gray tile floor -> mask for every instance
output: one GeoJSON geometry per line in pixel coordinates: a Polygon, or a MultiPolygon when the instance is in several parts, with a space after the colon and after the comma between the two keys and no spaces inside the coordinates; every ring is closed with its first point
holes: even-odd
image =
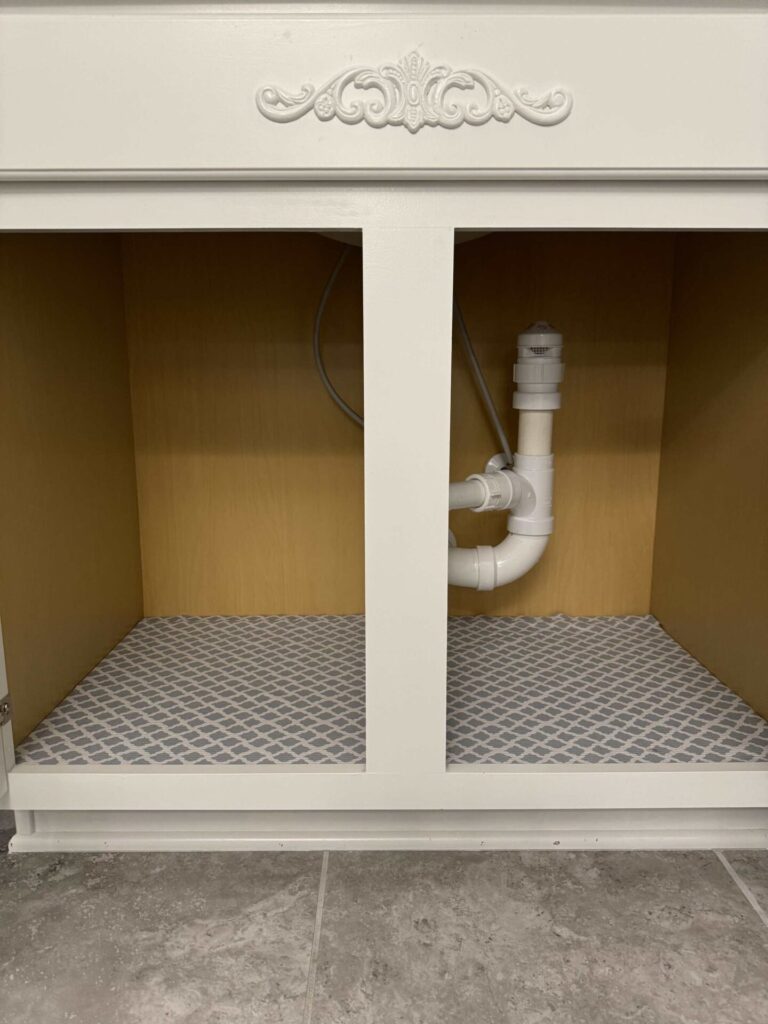
{"type": "Polygon", "coordinates": [[[0,1021],[4,1024],[118,1024],[176,1022],[192,1024],[572,1024],[765,1024],[768,1020],[768,851],[713,853],[273,853],[32,855],[0,858],[0,1021]]]}

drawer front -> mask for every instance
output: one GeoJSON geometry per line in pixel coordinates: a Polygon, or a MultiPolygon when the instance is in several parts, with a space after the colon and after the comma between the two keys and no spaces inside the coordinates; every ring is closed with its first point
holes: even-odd
{"type": "Polygon", "coordinates": [[[150,176],[195,172],[208,175],[329,176],[343,174],[503,176],[539,172],[569,175],[585,172],[761,174],[768,166],[768,15],[749,13],[720,14],[474,15],[470,10],[451,16],[284,16],[144,13],[55,15],[44,12],[0,15],[0,170],[7,176],[88,174],[150,176]]]}

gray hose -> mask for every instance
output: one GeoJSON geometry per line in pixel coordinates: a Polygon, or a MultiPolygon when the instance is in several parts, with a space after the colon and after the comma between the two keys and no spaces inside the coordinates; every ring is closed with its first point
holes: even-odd
{"type": "MultiPolygon", "coordinates": [[[[350,407],[335,388],[329,377],[323,361],[320,337],[323,314],[342,268],[354,246],[345,245],[326,283],[315,315],[313,333],[313,352],[315,364],[324,387],[331,398],[342,411],[360,427],[364,426],[364,418],[350,407]]],[[[497,436],[508,465],[512,464],[513,456],[508,440],[470,338],[458,300],[454,298],[453,307],[463,351],[482,401],[497,436]]]]}
{"type": "Polygon", "coordinates": [[[467,329],[463,314],[457,299],[454,297],[453,305],[455,317],[459,327],[459,334],[463,350],[481,398],[507,461],[507,465],[512,465],[513,457],[510,445],[485,379],[467,329]]]}
{"type": "Polygon", "coordinates": [[[342,268],[353,247],[349,245],[345,245],[333,269],[324,289],[315,315],[313,333],[313,352],[315,364],[323,384],[330,397],[345,414],[362,428],[364,423],[363,417],[353,410],[346,402],[337,391],[330,380],[323,361],[320,339],[321,324],[326,305],[342,268]]]}

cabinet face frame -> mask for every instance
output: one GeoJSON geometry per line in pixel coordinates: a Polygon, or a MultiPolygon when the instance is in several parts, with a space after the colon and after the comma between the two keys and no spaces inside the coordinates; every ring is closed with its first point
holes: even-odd
{"type": "Polygon", "coordinates": [[[102,0],[93,4],[10,5],[0,16],[0,174],[10,179],[195,177],[330,178],[481,178],[615,176],[764,178],[768,173],[768,136],[762,129],[768,97],[768,20],[764,7],[739,5],[620,3],[467,4],[457,7],[423,2],[248,4],[127,4],[102,0]],[[351,80],[362,71],[361,89],[351,80]]]}
{"type": "MultiPolygon", "coordinates": [[[[0,230],[32,231],[251,230],[362,230],[378,242],[371,280],[377,289],[403,282],[402,269],[414,262],[401,260],[417,235],[421,285],[408,288],[415,324],[423,322],[423,304],[429,295],[446,305],[451,268],[446,245],[454,230],[768,230],[768,183],[752,182],[598,182],[405,184],[343,183],[173,183],[62,182],[0,184],[0,230]]],[[[377,717],[367,725],[376,734],[376,762],[366,770],[343,768],[53,768],[19,765],[10,772],[10,805],[21,810],[102,811],[405,810],[563,810],[768,807],[768,765],[519,766],[448,770],[434,758],[444,740],[444,708],[435,698],[435,675],[430,675],[432,698],[421,701],[407,732],[413,740],[423,733],[426,746],[397,768],[403,753],[396,732],[403,711],[387,688],[386,672],[371,677],[376,688],[368,707],[377,717]]],[[[366,503],[366,533],[380,538],[394,509],[380,500],[366,503]]],[[[420,375],[433,410],[443,409],[451,379],[443,373],[420,375]]],[[[447,486],[448,423],[438,417],[439,432],[444,432],[434,471],[435,483],[447,486]]],[[[437,624],[430,634],[430,665],[445,664],[445,641],[437,624]]],[[[445,530],[447,520],[436,502],[428,513],[440,520],[422,524],[424,536],[445,530]]],[[[405,466],[405,487],[422,484],[422,467],[417,461],[405,466]]],[[[366,628],[378,631],[373,643],[387,644],[387,620],[384,614],[366,628]]],[[[426,616],[435,623],[445,612],[442,586],[426,616]]],[[[401,681],[398,694],[423,682],[419,674],[401,681]]],[[[373,597],[385,608],[388,583],[375,575],[383,589],[373,597]]],[[[427,340],[439,346],[439,328],[427,340]]],[[[429,564],[439,570],[437,553],[429,564]]],[[[409,319],[400,311],[400,327],[409,319]]]]}

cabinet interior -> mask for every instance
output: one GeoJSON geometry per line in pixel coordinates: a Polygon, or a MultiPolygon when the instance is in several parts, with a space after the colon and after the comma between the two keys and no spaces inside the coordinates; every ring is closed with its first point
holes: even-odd
{"type": "MultiPolygon", "coordinates": [[[[346,681],[364,676],[364,564],[363,433],[328,400],[313,365],[311,341],[316,304],[339,253],[339,241],[313,233],[213,233],[9,234],[0,238],[0,609],[16,741],[21,742],[138,623],[142,656],[167,657],[179,635],[167,633],[177,617],[200,617],[192,644],[226,659],[230,644],[262,643],[238,617],[282,617],[270,626],[279,666],[318,708],[329,695],[316,685],[327,668],[288,650],[296,637],[326,624],[311,645],[312,657],[339,650],[346,681]]],[[[449,647],[469,629],[499,629],[496,620],[565,616],[578,620],[653,616],[672,640],[763,717],[768,717],[768,537],[764,524],[768,502],[768,236],[761,233],[496,233],[456,246],[455,288],[492,391],[514,438],[511,382],[517,332],[542,317],[564,332],[567,372],[555,428],[555,534],[541,564],[516,584],[487,594],[451,588],[449,647]]],[[[354,408],[363,408],[362,289],[361,254],[355,251],[346,264],[323,325],[325,358],[335,385],[354,408]]],[[[460,353],[454,345],[450,479],[480,471],[497,445],[460,353]]],[[[362,692],[342,681],[332,696],[343,708],[330,733],[308,710],[313,732],[350,764],[364,761],[362,692]]],[[[463,545],[496,543],[504,517],[460,512],[450,520],[463,545]]],[[[210,696],[211,668],[197,682],[200,705],[210,696]]],[[[221,735],[221,761],[236,742],[221,735]]],[[[296,742],[296,758],[311,761],[314,755],[296,742]]]]}

